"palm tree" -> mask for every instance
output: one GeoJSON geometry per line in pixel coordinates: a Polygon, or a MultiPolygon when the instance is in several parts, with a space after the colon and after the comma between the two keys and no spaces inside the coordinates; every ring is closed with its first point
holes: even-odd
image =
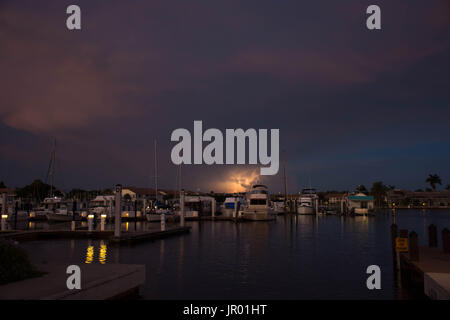
{"type": "Polygon", "coordinates": [[[365,186],[363,185],[358,185],[356,188],[357,191],[362,193],[366,193],[368,192],[365,186]]]}
{"type": "Polygon", "coordinates": [[[435,190],[436,192],[436,184],[442,185],[442,183],[440,177],[436,174],[429,174],[428,179],[427,177],[426,182],[430,184],[430,185],[434,192],[435,190]]]}
{"type": "Polygon", "coordinates": [[[370,192],[374,197],[375,201],[375,202],[379,205],[377,206],[381,208],[382,204],[384,201],[385,196],[388,189],[388,187],[384,185],[382,181],[376,181],[378,182],[374,182],[370,192]]]}

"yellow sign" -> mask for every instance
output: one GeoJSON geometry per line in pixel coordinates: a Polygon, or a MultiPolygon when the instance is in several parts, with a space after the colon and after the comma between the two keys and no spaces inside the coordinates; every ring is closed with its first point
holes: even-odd
{"type": "Polygon", "coordinates": [[[396,251],[399,252],[408,252],[408,238],[403,238],[397,237],[396,240],[396,251]]]}

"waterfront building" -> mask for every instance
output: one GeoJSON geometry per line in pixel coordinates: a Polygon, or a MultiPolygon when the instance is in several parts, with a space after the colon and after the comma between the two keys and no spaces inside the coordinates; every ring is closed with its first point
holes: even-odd
{"type": "Polygon", "coordinates": [[[413,192],[405,190],[391,190],[387,192],[386,199],[389,208],[450,208],[450,190],[442,191],[417,191],[413,192]]]}
{"type": "Polygon", "coordinates": [[[373,210],[374,208],[374,197],[363,193],[358,193],[356,194],[348,195],[347,200],[347,204],[348,212],[352,212],[355,214],[367,214],[373,210]]]}

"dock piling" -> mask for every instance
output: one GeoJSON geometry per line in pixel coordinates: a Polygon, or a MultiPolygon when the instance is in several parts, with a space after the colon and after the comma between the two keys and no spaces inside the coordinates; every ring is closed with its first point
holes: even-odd
{"type": "Polygon", "coordinates": [[[411,261],[419,261],[419,253],[418,236],[416,232],[412,231],[409,235],[409,256],[411,261]]]}
{"type": "Polygon", "coordinates": [[[121,199],[122,187],[120,184],[116,185],[115,194],[115,228],[114,235],[116,238],[120,238],[121,234],[121,199]]]}
{"type": "Polygon", "coordinates": [[[2,195],[2,216],[8,215],[7,214],[7,193],[3,192],[2,195]]]}
{"type": "Polygon", "coordinates": [[[395,253],[396,239],[398,235],[398,227],[394,222],[391,226],[391,242],[393,253],[395,253]]]}
{"type": "Polygon", "coordinates": [[[429,237],[429,247],[437,247],[438,242],[437,233],[437,229],[435,225],[433,224],[431,224],[428,229],[429,237]]]}
{"type": "Polygon", "coordinates": [[[1,217],[1,231],[5,231],[6,229],[7,222],[6,220],[8,216],[6,214],[2,214],[1,217]]]}
{"type": "Polygon", "coordinates": [[[162,212],[160,220],[161,224],[161,231],[166,231],[166,220],[164,212],[163,214],[162,212]]]}
{"type": "Polygon", "coordinates": [[[442,232],[442,237],[443,249],[444,253],[449,254],[450,254],[450,231],[446,228],[444,228],[442,232]]]}
{"type": "Polygon", "coordinates": [[[185,192],[186,191],[182,190],[180,192],[180,226],[183,227],[184,227],[185,223],[185,218],[184,213],[185,207],[184,209],[185,197],[185,192]]]}
{"type": "Polygon", "coordinates": [[[91,232],[93,231],[94,217],[94,215],[93,214],[89,214],[88,217],[88,231],[91,232]]]}

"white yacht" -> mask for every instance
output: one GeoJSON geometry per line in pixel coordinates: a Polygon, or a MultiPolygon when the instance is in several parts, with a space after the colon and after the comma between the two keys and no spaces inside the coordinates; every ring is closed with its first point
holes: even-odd
{"type": "Polygon", "coordinates": [[[233,197],[227,197],[224,202],[221,209],[222,215],[222,216],[227,217],[233,217],[235,210],[235,203],[237,204],[237,208],[236,215],[245,205],[245,200],[243,197],[235,196],[233,197]]]}
{"type": "Polygon", "coordinates": [[[304,189],[301,191],[301,195],[299,200],[299,204],[297,208],[297,213],[303,215],[310,215],[315,214],[316,208],[316,199],[318,199],[318,195],[316,194],[316,190],[312,188],[307,188],[309,189],[304,189]]]}
{"type": "Polygon", "coordinates": [[[110,218],[114,216],[115,195],[99,195],[94,198],[94,199],[90,201],[88,211],[96,215],[97,219],[100,219],[102,215],[106,215],[110,218]]]}
{"type": "Polygon", "coordinates": [[[273,204],[273,208],[275,213],[279,215],[285,213],[285,208],[284,201],[274,201],[273,204]]]}
{"type": "Polygon", "coordinates": [[[261,184],[254,184],[251,188],[247,193],[247,207],[244,209],[242,217],[246,220],[263,221],[276,219],[276,215],[273,209],[270,205],[270,201],[268,192],[266,186],[261,184]]]}
{"type": "Polygon", "coordinates": [[[40,208],[30,213],[30,218],[38,219],[44,217],[49,221],[68,221],[72,220],[72,214],[68,212],[67,204],[62,198],[54,196],[55,197],[49,197],[44,199],[42,203],[40,208]]]}

